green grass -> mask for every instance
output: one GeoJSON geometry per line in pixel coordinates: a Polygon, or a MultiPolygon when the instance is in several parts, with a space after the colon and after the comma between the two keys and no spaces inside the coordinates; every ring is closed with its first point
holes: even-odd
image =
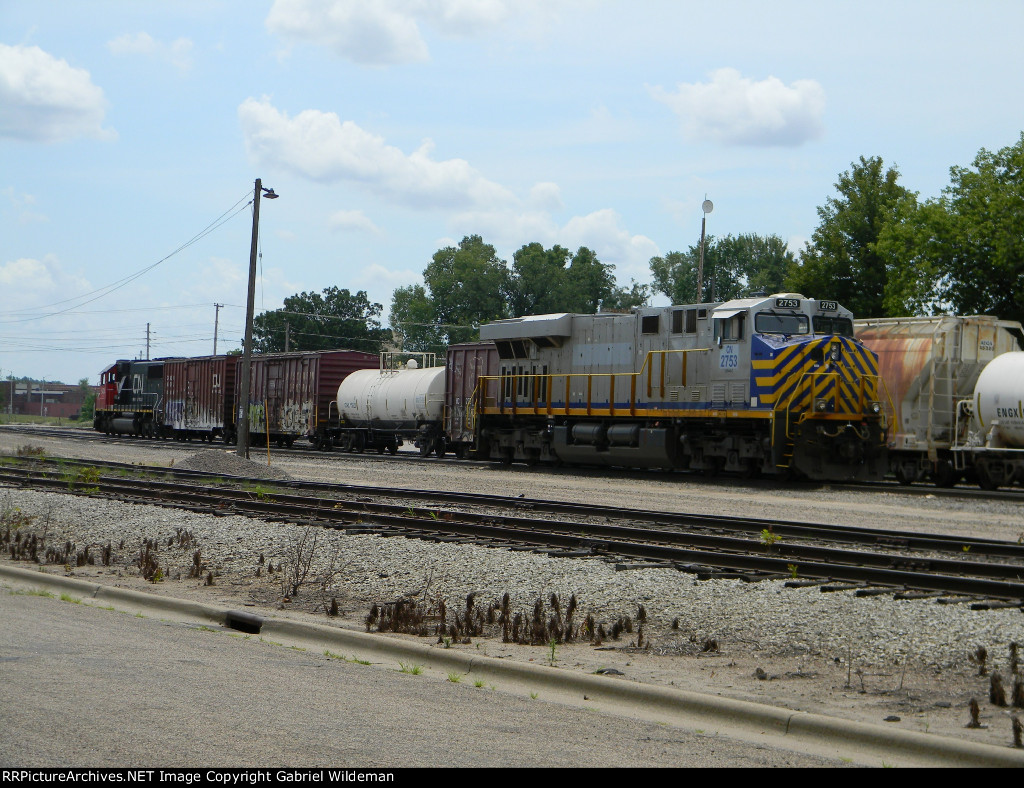
{"type": "Polygon", "coordinates": [[[423,671],[423,667],[419,665],[407,664],[399,661],[400,672],[415,675],[421,675],[423,671]]]}
{"type": "Polygon", "coordinates": [[[67,593],[61,593],[59,597],[61,601],[67,602],[75,604],[81,604],[82,600],[80,598],[74,597],[67,593]]]}
{"type": "Polygon", "coordinates": [[[462,677],[460,673],[454,672],[448,672],[447,677],[448,681],[452,683],[459,683],[462,677]]]}

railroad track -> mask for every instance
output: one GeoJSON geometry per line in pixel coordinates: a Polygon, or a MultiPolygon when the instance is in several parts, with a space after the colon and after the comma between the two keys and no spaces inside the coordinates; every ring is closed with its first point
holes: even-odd
{"type": "MultiPolygon", "coordinates": [[[[635,468],[616,469],[588,466],[574,466],[570,468],[556,468],[552,466],[529,467],[529,472],[544,472],[586,476],[620,478],[625,475],[641,479],[700,478],[702,483],[719,483],[730,486],[745,485],[755,489],[787,487],[810,490],[837,487],[847,490],[950,498],[996,500],[1024,502],[1024,490],[1015,488],[1009,489],[986,490],[966,484],[948,488],[922,482],[906,485],[891,481],[866,483],[848,482],[823,482],[776,480],[755,480],[732,476],[716,479],[685,471],[671,472],[635,468]]],[[[52,437],[105,444],[175,449],[193,446],[195,450],[226,450],[224,444],[199,441],[150,440],[125,436],[109,436],[87,429],[42,427],[31,425],[0,425],[0,430],[42,437],[52,437]]],[[[399,451],[397,455],[373,452],[361,453],[337,451],[329,452],[315,449],[271,447],[271,456],[290,458],[311,458],[319,460],[374,461],[427,463],[496,465],[492,460],[458,460],[454,456],[422,458],[417,451],[399,451]]],[[[266,447],[252,446],[252,456],[261,456],[266,447]]],[[[527,466],[514,466],[518,470],[527,466]]]]}
{"type": "MultiPolygon", "coordinates": [[[[1024,546],[1016,543],[762,519],[668,513],[501,497],[294,481],[272,482],[191,471],[66,460],[10,463],[0,469],[0,484],[37,487],[183,508],[220,515],[233,514],[336,528],[351,533],[372,533],[534,550],[569,557],[601,557],[624,569],[640,566],[670,567],[705,577],[738,577],[749,581],[788,578],[791,585],[840,583],[862,595],[899,592],[902,596],[949,595],[994,600],[1004,606],[1024,605],[1024,546]]],[[[974,601],[974,606],[993,606],[992,602],[974,601]]]]}

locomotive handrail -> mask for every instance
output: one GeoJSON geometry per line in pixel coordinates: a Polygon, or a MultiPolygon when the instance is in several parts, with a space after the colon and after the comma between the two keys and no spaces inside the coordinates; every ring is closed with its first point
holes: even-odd
{"type": "MultiPolygon", "coordinates": [[[[773,410],[785,412],[785,434],[788,440],[794,437],[791,433],[791,417],[796,415],[796,424],[802,423],[813,416],[820,417],[845,418],[863,416],[866,402],[871,401],[884,402],[879,395],[879,383],[893,413],[894,405],[884,380],[878,375],[858,375],[856,396],[858,411],[836,410],[842,379],[839,372],[833,371],[812,370],[803,372],[788,399],[778,402],[773,410]],[[816,389],[820,392],[827,387],[829,379],[835,379],[831,392],[824,398],[832,402],[832,410],[820,411],[815,409],[816,389]],[[810,391],[811,401],[806,408],[794,408],[794,401],[807,397],[807,384],[810,379],[810,391]],[[867,397],[869,381],[875,397],[867,397]]],[[[882,443],[886,442],[886,433],[888,426],[887,414],[880,410],[882,443]]]]}
{"type": "Polygon", "coordinates": [[[503,415],[508,410],[512,415],[532,411],[535,416],[542,412],[546,415],[570,415],[572,410],[579,410],[570,407],[572,379],[577,378],[587,378],[585,415],[593,415],[593,379],[609,378],[608,410],[613,415],[617,409],[615,402],[615,378],[629,377],[630,392],[627,409],[630,415],[635,415],[637,404],[637,383],[647,370],[647,397],[651,397],[654,390],[652,358],[657,355],[661,358],[660,380],[657,386],[660,396],[665,397],[666,355],[673,354],[682,354],[681,385],[685,387],[687,376],[687,353],[710,352],[710,348],[685,349],[649,350],[639,371],[633,372],[585,373],[555,373],[496,375],[482,375],[478,377],[473,399],[474,404],[480,408],[486,407],[484,400],[488,384],[494,382],[498,388],[495,405],[503,415]],[[560,408],[556,408],[551,404],[555,378],[565,378],[565,398],[560,408]],[[519,403],[518,385],[520,381],[543,381],[542,385],[529,386],[532,391],[531,402],[519,403]],[[502,384],[506,381],[510,382],[511,405],[507,406],[502,384]]]}

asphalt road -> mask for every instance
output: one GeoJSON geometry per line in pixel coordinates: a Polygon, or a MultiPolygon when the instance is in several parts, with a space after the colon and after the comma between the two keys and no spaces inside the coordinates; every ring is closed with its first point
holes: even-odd
{"type": "Polygon", "coordinates": [[[0,588],[0,767],[483,767],[818,766],[843,764],[664,725],[640,722],[475,687],[467,678],[458,683],[399,672],[399,665],[360,665],[222,630],[144,618],[41,596],[15,594],[0,588]]]}

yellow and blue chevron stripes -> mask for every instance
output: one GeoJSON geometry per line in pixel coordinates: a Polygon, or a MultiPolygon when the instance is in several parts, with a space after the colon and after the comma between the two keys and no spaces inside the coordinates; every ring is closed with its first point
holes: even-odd
{"type": "Polygon", "coordinates": [[[796,340],[781,346],[775,346],[755,335],[752,339],[751,392],[763,406],[799,412],[812,409],[815,401],[824,398],[832,403],[831,412],[854,414],[864,413],[867,401],[877,399],[878,364],[876,355],[852,338],[836,336],[815,337],[807,340],[796,340]],[[838,345],[839,361],[826,360],[828,352],[838,345]]]}

